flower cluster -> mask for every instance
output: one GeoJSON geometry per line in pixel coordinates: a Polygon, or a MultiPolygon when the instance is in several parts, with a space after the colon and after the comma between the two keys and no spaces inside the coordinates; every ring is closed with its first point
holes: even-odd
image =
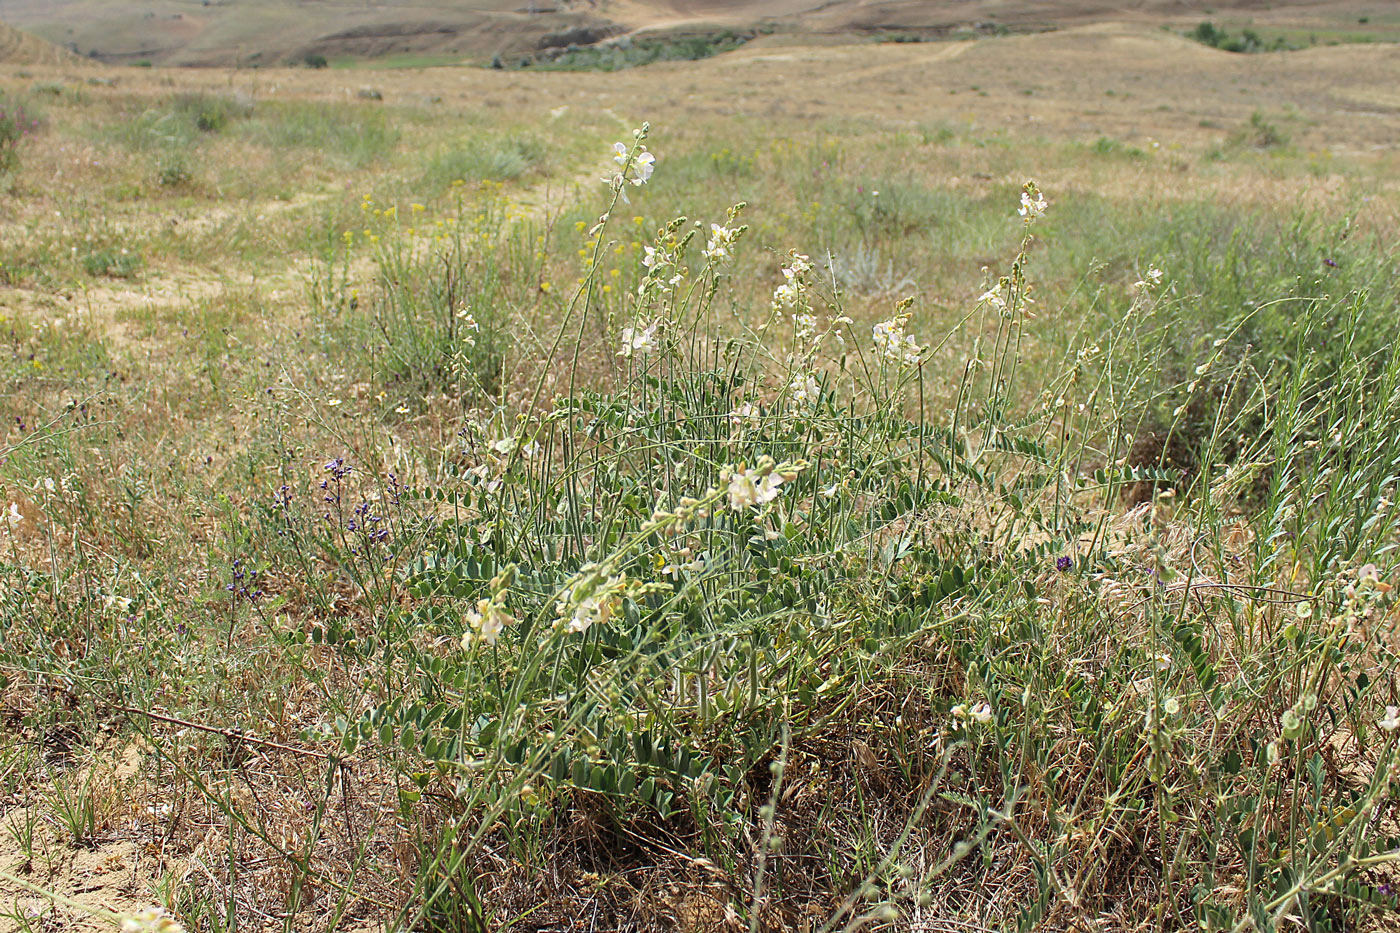
{"type": "Polygon", "coordinates": [[[661,321],[657,319],[644,326],[639,322],[633,326],[626,327],[621,331],[622,345],[617,355],[626,358],[631,358],[635,353],[647,354],[656,350],[658,346],[658,329],[661,321]]]}
{"type": "Polygon", "coordinates": [[[723,225],[711,223],[711,234],[703,253],[706,258],[716,263],[727,261],[733,258],[733,247],[743,228],[733,229],[723,225]]]}
{"type": "Polygon", "coordinates": [[[463,307],[457,311],[456,317],[462,321],[463,333],[462,340],[467,347],[474,347],[477,341],[475,335],[480,332],[480,326],[472,314],[463,307]]]}
{"type": "Polygon", "coordinates": [[[893,362],[909,365],[917,364],[924,349],[906,330],[910,316],[907,312],[900,311],[893,318],[875,324],[872,330],[872,335],[877,353],[884,358],[893,362]]]}
{"type": "Polygon", "coordinates": [[[950,711],[954,718],[960,726],[969,722],[984,725],[992,721],[994,714],[991,706],[985,702],[980,702],[969,707],[964,704],[955,705],[950,711]]]}
{"type": "Polygon", "coordinates": [[[1048,208],[1048,203],[1033,181],[1027,181],[1021,191],[1018,213],[1028,226],[1043,216],[1048,208]]]}
{"type": "Polygon", "coordinates": [[[515,577],[517,567],[510,565],[490,581],[490,597],[478,600],[464,615],[464,630],[461,640],[462,649],[466,649],[475,644],[495,644],[504,629],[517,621],[506,609],[506,594],[515,577]]]}
{"type": "Polygon", "coordinates": [[[582,571],[576,581],[564,589],[556,605],[556,612],[565,631],[571,633],[583,633],[593,626],[608,623],[619,611],[623,597],[632,586],[624,575],[612,575],[608,566],[592,565],[582,571]]]}
{"type": "Polygon", "coordinates": [[[721,473],[721,480],[726,484],[728,501],[731,509],[741,511],[753,506],[761,506],[773,501],[781,494],[780,485],[795,479],[799,465],[780,467],[769,457],[764,456],[752,469],[746,468],[741,464],[738,468],[726,467],[721,473]]]}
{"type": "Polygon", "coordinates": [[[630,149],[624,142],[616,142],[613,147],[615,161],[619,167],[612,175],[603,179],[625,202],[629,202],[625,190],[627,185],[640,186],[648,182],[655,169],[656,159],[641,142],[646,136],[649,126],[645,123],[642,128],[634,131],[634,145],[630,149]]]}
{"type": "Polygon", "coordinates": [[[1164,274],[1160,268],[1150,267],[1143,278],[1134,283],[1134,289],[1149,289],[1157,287],[1161,284],[1164,274]]]}

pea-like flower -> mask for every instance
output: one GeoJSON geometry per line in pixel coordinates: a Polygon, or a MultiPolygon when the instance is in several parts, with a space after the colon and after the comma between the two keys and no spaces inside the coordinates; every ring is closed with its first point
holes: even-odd
{"type": "Polygon", "coordinates": [[[628,359],[637,353],[647,354],[654,351],[658,347],[657,333],[659,325],[659,319],[644,327],[638,325],[624,328],[621,335],[622,339],[622,347],[617,354],[628,359]]]}
{"type": "Polygon", "coordinates": [[[1049,205],[1033,181],[1028,181],[1023,187],[1020,198],[1020,205],[1018,212],[1028,226],[1044,215],[1049,205]]]}
{"type": "Polygon", "coordinates": [[[732,248],[737,238],[738,231],[719,224],[711,223],[711,235],[703,254],[706,258],[716,262],[726,261],[733,257],[732,248]]]}
{"type": "Polygon", "coordinates": [[[781,493],[780,487],[786,478],[769,467],[766,472],[761,466],[753,469],[743,468],[727,471],[727,492],[731,509],[741,511],[752,506],[761,506],[776,499],[781,493]]]}

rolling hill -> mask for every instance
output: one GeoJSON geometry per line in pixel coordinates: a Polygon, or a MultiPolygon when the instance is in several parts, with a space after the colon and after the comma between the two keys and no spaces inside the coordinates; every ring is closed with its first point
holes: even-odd
{"type": "Polygon", "coordinates": [[[76,57],[70,52],[27,32],[0,23],[0,63],[21,65],[58,64],[74,61],[76,57]]]}
{"type": "Polygon", "coordinates": [[[733,29],[823,36],[896,34],[911,40],[937,39],[965,32],[1031,32],[1108,20],[1126,20],[1183,26],[1208,18],[1330,34],[1344,27],[1379,39],[1400,36],[1400,13],[1376,0],[1221,0],[1212,4],[1184,0],[473,0],[70,0],[2,0],[0,18],[77,53],[116,63],[146,61],[162,65],[228,66],[273,65],[300,61],[311,55],[335,59],[411,58],[476,59],[591,43],[628,33],[733,29]]]}

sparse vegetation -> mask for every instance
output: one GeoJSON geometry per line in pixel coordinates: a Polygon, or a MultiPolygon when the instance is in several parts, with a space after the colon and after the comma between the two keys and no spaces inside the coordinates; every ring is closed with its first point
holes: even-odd
{"type": "MultiPolygon", "coordinates": [[[[569,77],[465,68],[376,72],[373,102],[341,71],[124,73],[114,86],[67,76],[8,177],[0,265],[0,923],[75,930],[83,917],[148,930],[304,929],[308,931],[566,929],[581,917],[597,930],[1138,929],[1385,931],[1395,925],[1400,758],[1395,605],[1400,362],[1389,334],[1400,291],[1389,124],[1331,103],[1372,93],[1392,61],[1375,49],[1311,62],[1335,83],[1317,103],[1283,58],[1204,56],[1173,35],[1135,25],[942,47],[780,44],[736,58],[569,77]],[[1186,90],[1140,80],[1144,42],[1163,55],[1225,63],[1186,90]],[[1027,77],[1069,60],[1076,81],[1027,77]],[[658,113],[655,130],[619,122],[632,110],[658,113]],[[932,83],[979,94],[900,93],[932,83]]],[[[24,102],[48,73],[0,82],[24,102]]]]}
{"type": "Polygon", "coordinates": [[[1232,35],[1226,30],[1217,27],[1209,21],[1203,21],[1187,35],[1198,42],[1224,51],[1238,53],[1251,53],[1295,50],[1301,46],[1291,44],[1284,37],[1276,37],[1272,40],[1266,40],[1253,30],[1245,28],[1237,35],[1232,35]]]}
{"type": "MultiPolygon", "coordinates": [[[[534,67],[546,70],[581,71],[613,71],[667,61],[690,61],[703,59],[734,50],[752,39],[752,34],[723,31],[712,33],[641,38],[625,37],[587,46],[574,46],[548,50],[520,60],[519,67],[534,67]]],[[[503,64],[498,57],[492,61],[492,67],[499,67],[503,64]]]]}

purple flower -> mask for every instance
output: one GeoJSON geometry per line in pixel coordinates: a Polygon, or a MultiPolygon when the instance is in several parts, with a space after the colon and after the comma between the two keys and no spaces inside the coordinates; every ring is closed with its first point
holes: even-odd
{"type": "Polygon", "coordinates": [[[1056,567],[1059,572],[1067,572],[1073,568],[1073,561],[1071,557],[1067,556],[1061,556],[1056,561],[1056,567]]]}
{"type": "Polygon", "coordinates": [[[1333,268],[1337,268],[1339,264],[1330,258],[1324,258],[1323,261],[1324,265],[1333,268]]]}

